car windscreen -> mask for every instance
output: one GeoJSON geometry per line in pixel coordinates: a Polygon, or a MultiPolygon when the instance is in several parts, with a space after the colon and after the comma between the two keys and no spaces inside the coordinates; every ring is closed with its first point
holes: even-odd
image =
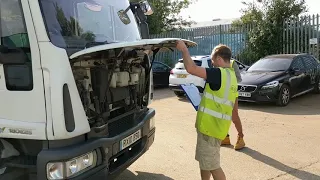
{"type": "Polygon", "coordinates": [[[292,59],[286,58],[263,58],[254,63],[247,71],[249,72],[258,71],[265,71],[269,72],[284,71],[288,69],[289,68],[292,61],[292,59]]]}
{"type": "MultiPolygon", "coordinates": [[[[201,66],[202,65],[202,61],[200,60],[193,60],[197,66],[201,66]]],[[[183,63],[183,60],[179,60],[178,62],[180,62],[177,64],[182,63],[183,63]]]]}

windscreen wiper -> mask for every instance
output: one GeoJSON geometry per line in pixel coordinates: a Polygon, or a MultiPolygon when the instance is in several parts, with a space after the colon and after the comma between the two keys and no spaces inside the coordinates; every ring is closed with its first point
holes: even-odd
{"type": "Polygon", "coordinates": [[[117,43],[115,42],[111,42],[105,41],[101,42],[91,41],[93,42],[89,42],[85,44],[85,48],[88,48],[100,45],[110,44],[113,43],[117,43]]]}

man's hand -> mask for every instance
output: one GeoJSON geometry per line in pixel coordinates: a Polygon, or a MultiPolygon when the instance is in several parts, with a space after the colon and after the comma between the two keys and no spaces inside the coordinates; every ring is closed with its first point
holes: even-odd
{"type": "Polygon", "coordinates": [[[182,40],[178,40],[176,43],[176,47],[179,51],[183,52],[189,49],[187,47],[185,44],[182,40]]]}
{"type": "Polygon", "coordinates": [[[191,74],[205,79],[207,78],[206,73],[206,69],[202,67],[197,66],[192,59],[189,53],[188,49],[186,45],[183,41],[179,40],[176,43],[176,47],[180,52],[181,50],[182,54],[184,65],[187,71],[187,72],[191,74]]]}

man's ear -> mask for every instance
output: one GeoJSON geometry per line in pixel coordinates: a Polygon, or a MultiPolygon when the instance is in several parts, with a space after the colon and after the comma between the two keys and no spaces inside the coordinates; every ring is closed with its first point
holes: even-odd
{"type": "Polygon", "coordinates": [[[224,61],[223,60],[219,55],[218,57],[217,55],[216,60],[220,61],[224,61]]]}

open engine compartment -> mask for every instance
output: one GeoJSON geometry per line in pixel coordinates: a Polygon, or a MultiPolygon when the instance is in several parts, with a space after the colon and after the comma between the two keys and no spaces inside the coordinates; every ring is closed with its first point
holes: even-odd
{"type": "MultiPolygon", "coordinates": [[[[81,100],[91,128],[91,132],[88,136],[93,136],[110,134],[108,127],[110,128],[110,122],[119,121],[126,118],[131,118],[131,122],[140,113],[147,110],[149,91],[150,66],[149,57],[144,53],[140,51],[132,50],[129,51],[121,49],[112,49],[93,53],[74,59],[71,63],[71,65],[75,80],[81,100]],[[127,115],[131,117],[125,117],[124,115],[127,115]]],[[[121,133],[113,131],[114,132],[111,136],[121,133]]]]}

